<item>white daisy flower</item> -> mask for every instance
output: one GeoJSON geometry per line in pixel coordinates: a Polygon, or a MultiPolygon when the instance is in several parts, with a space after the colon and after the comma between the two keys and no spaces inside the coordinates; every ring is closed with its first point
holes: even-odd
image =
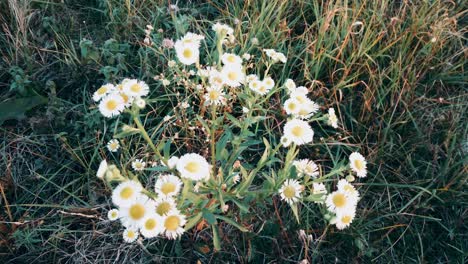
{"type": "Polygon", "coordinates": [[[274,87],[275,83],[273,79],[269,76],[266,76],[268,77],[264,78],[263,82],[267,89],[270,90],[274,87]]]}
{"type": "Polygon", "coordinates": [[[126,108],[132,105],[132,104],[135,99],[135,98],[126,94],[124,93],[126,92],[115,92],[115,94],[121,97],[123,101],[124,107],[126,108]]]}
{"type": "Polygon", "coordinates": [[[222,87],[216,86],[211,86],[207,88],[207,92],[204,96],[206,106],[207,105],[217,105],[224,104],[225,100],[226,100],[224,91],[223,91],[222,87]]]}
{"type": "Polygon", "coordinates": [[[127,228],[123,233],[123,238],[125,242],[130,243],[134,242],[138,238],[139,234],[137,230],[138,229],[132,228],[127,228]]]}
{"type": "Polygon", "coordinates": [[[116,139],[112,139],[107,143],[107,147],[109,151],[114,152],[118,151],[118,150],[120,147],[119,141],[116,139]]]}
{"type": "Polygon", "coordinates": [[[353,185],[349,183],[346,179],[341,179],[338,181],[337,188],[340,192],[341,191],[347,192],[357,200],[359,200],[359,193],[353,185]]]}
{"type": "Polygon", "coordinates": [[[284,106],[283,106],[285,110],[288,115],[297,115],[299,111],[301,108],[301,103],[297,100],[293,98],[289,98],[284,102],[284,106]]]}
{"type": "Polygon", "coordinates": [[[325,185],[322,183],[313,183],[312,195],[313,194],[327,194],[327,191],[325,185]]]}
{"type": "Polygon", "coordinates": [[[319,171],[318,167],[315,162],[312,161],[308,159],[302,159],[300,160],[296,160],[292,163],[296,168],[298,175],[298,176],[303,177],[301,176],[307,175],[311,177],[316,178],[319,176],[319,171]]]}
{"type": "Polygon", "coordinates": [[[280,141],[284,148],[285,147],[289,147],[292,142],[290,138],[283,135],[280,140],[280,141]]]}
{"type": "Polygon", "coordinates": [[[180,190],[182,185],[182,181],[177,177],[171,174],[167,174],[165,175],[161,175],[157,180],[155,184],[155,192],[161,197],[168,197],[173,196],[179,193],[180,190]]]}
{"type": "Polygon", "coordinates": [[[140,227],[140,233],[146,238],[153,238],[157,236],[161,233],[163,232],[163,218],[157,214],[155,213],[151,213],[144,217],[144,218],[140,227]]]}
{"type": "Polygon", "coordinates": [[[319,105],[307,98],[306,99],[302,104],[301,102],[300,107],[298,113],[297,111],[296,117],[304,119],[306,119],[310,117],[316,113],[319,109],[319,105]]]}
{"type": "Polygon", "coordinates": [[[277,52],[273,55],[272,59],[274,63],[278,62],[279,61],[283,63],[286,63],[287,59],[285,55],[284,54],[280,52],[277,52]]]}
{"type": "Polygon", "coordinates": [[[146,162],[145,162],[141,159],[135,159],[135,161],[133,161],[131,165],[134,170],[137,171],[142,171],[144,170],[146,166],[146,162]]]}
{"type": "Polygon", "coordinates": [[[182,155],[178,161],[176,167],[179,172],[181,177],[191,179],[197,181],[207,179],[210,177],[210,171],[211,167],[205,158],[198,154],[192,153],[182,155]]]}
{"type": "Polygon", "coordinates": [[[326,199],[326,204],[328,208],[328,210],[335,213],[339,212],[343,212],[356,207],[357,202],[356,198],[351,195],[347,192],[342,191],[338,190],[329,194],[326,199]]]}
{"type": "MultiPolygon", "coordinates": [[[[262,81],[263,82],[259,82],[258,88],[255,90],[253,91],[261,95],[264,95],[268,93],[268,92],[272,89],[268,87],[266,83],[262,81]]],[[[256,81],[252,82],[252,84],[256,83],[254,82],[256,81]]]]}
{"type": "Polygon", "coordinates": [[[165,236],[169,239],[176,239],[181,236],[184,232],[184,230],[183,226],[185,225],[186,221],[186,217],[177,210],[173,210],[173,211],[169,213],[165,216],[163,217],[164,225],[164,230],[165,236]]]}
{"type": "Polygon", "coordinates": [[[288,92],[289,93],[293,92],[296,88],[296,86],[295,82],[291,79],[287,79],[284,84],[284,85],[286,88],[288,92]]]}
{"type": "Polygon", "coordinates": [[[111,209],[113,210],[109,210],[107,216],[109,220],[113,221],[117,219],[118,219],[119,215],[119,210],[117,209],[111,209]]]}
{"type": "Polygon", "coordinates": [[[213,69],[209,71],[209,76],[208,74],[209,80],[208,78],[209,84],[213,87],[222,87],[224,84],[223,78],[220,72],[214,69],[213,69]]]}
{"type": "Polygon", "coordinates": [[[242,59],[246,60],[247,61],[251,59],[251,55],[247,53],[246,53],[242,55],[242,59]]]}
{"type": "Polygon", "coordinates": [[[137,228],[141,226],[146,216],[154,213],[155,207],[155,202],[147,197],[146,195],[141,194],[138,196],[126,206],[120,206],[120,219],[123,225],[128,228],[132,227],[137,228]]]}
{"type": "Polygon", "coordinates": [[[285,124],[284,129],[284,136],[288,138],[294,143],[297,145],[301,145],[306,144],[312,142],[314,134],[314,132],[308,123],[304,121],[297,119],[292,119],[285,124]]]}
{"type": "Polygon", "coordinates": [[[105,159],[101,161],[98,169],[96,175],[98,178],[102,179],[105,175],[108,168],[108,165],[106,160],[105,159]]]}
{"type": "Polygon", "coordinates": [[[162,216],[166,215],[173,210],[176,210],[176,203],[174,199],[170,197],[160,197],[162,198],[158,198],[155,202],[155,211],[158,215],[162,216]]]}
{"type": "Polygon", "coordinates": [[[121,96],[117,94],[109,94],[101,100],[99,105],[99,109],[102,115],[109,118],[112,117],[119,115],[124,109],[125,108],[124,103],[124,102],[121,96]]]}
{"type": "Polygon", "coordinates": [[[167,166],[170,169],[174,169],[177,164],[177,163],[179,159],[180,158],[176,156],[172,156],[172,157],[168,159],[166,163],[165,164],[162,160],[161,163],[163,166],[167,166]]]}
{"type": "Polygon", "coordinates": [[[241,65],[242,63],[242,58],[237,55],[230,53],[224,53],[221,57],[222,63],[225,65],[232,64],[237,65],[241,65]]]}
{"type": "Polygon", "coordinates": [[[338,128],[338,119],[335,113],[335,112],[334,108],[329,108],[328,111],[328,119],[327,124],[333,127],[334,128],[338,128]]]}
{"type": "Polygon", "coordinates": [[[139,196],[143,188],[139,182],[135,181],[126,181],[121,183],[116,187],[112,193],[112,201],[115,205],[120,206],[124,206],[128,205],[139,196]]]}
{"type": "Polygon", "coordinates": [[[170,85],[170,81],[167,79],[165,78],[161,80],[161,82],[163,86],[166,86],[170,85]]]}
{"type": "Polygon", "coordinates": [[[292,179],[289,179],[284,182],[282,186],[279,190],[280,195],[282,199],[283,200],[292,205],[293,204],[298,201],[301,197],[301,193],[304,189],[302,185],[296,180],[292,179]]]}
{"type": "Polygon", "coordinates": [[[337,229],[341,230],[346,228],[349,227],[355,217],[355,211],[353,208],[352,210],[348,210],[344,212],[340,212],[336,214],[336,217],[334,223],[336,225],[337,229]]]}
{"type": "Polygon", "coordinates": [[[125,94],[131,97],[142,97],[148,95],[149,91],[149,87],[144,81],[140,81],[136,79],[132,79],[130,80],[125,82],[123,86],[123,90],[125,94]]]}
{"type": "Polygon", "coordinates": [[[251,75],[247,75],[246,78],[246,82],[249,83],[256,80],[259,80],[258,76],[254,74],[249,74],[251,75]]]}
{"type": "Polygon", "coordinates": [[[355,172],[357,176],[362,178],[366,177],[367,173],[367,163],[365,159],[361,154],[357,152],[353,152],[349,157],[350,164],[350,168],[355,172]]]}
{"type": "MultiPolygon", "coordinates": [[[[202,35],[197,34],[189,32],[180,40],[183,44],[188,45],[195,45],[197,48],[198,49],[200,45],[200,42],[206,38],[202,35]]],[[[177,45],[177,42],[176,43],[177,45]]]]}
{"type": "Polygon", "coordinates": [[[255,92],[258,92],[259,87],[263,84],[262,83],[260,80],[256,79],[251,81],[248,84],[250,89],[255,92]]]}
{"type": "Polygon", "coordinates": [[[305,103],[310,100],[304,93],[296,91],[295,89],[290,95],[290,98],[296,99],[298,101],[302,104],[305,103]]]}
{"type": "Polygon", "coordinates": [[[102,86],[97,90],[96,91],[93,95],[93,100],[96,102],[100,101],[103,98],[108,94],[116,90],[115,86],[112,84],[109,83],[102,86]]]}
{"type": "Polygon", "coordinates": [[[115,205],[120,206],[126,206],[128,205],[138,197],[143,189],[143,188],[140,183],[136,181],[130,180],[131,181],[126,181],[121,183],[113,190],[112,197],[112,201],[115,205]]]}
{"type": "Polygon", "coordinates": [[[169,61],[168,62],[168,66],[171,68],[176,66],[176,61],[172,60],[171,60],[169,61]]]}
{"type": "Polygon", "coordinates": [[[180,62],[186,65],[190,65],[198,62],[199,58],[199,49],[198,45],[195,44],[185,43],[179,40],[175,43],[174,47],[176,51],[177,58],[178,58],[180,62]]]}
{"type": "Polygon", "coordinates": [[[242,69],[241,65],[229,64],[225,65],[224,65],[221,71],[221,75],[223,80],[223,83],[229,86],[234,87],[238,87],[242,84],[243,84],[245,79],[245,75],[242,69]]]}
{"type": "Polygon", "coordinates": [[[220,36],[233,35],[234,31],[231,27],[224,24],[218,23],[217,23],[212,26],[212,30],[215,31],[218,36],[220,36]]]}
{"type": "Polygon", "coordinates": [[[140,109],[144,109],[146,105],[146,101],[145,100],[141,98],[137,98],[136,100],[135,98],[135,103],[138,108],[140,109]]]}

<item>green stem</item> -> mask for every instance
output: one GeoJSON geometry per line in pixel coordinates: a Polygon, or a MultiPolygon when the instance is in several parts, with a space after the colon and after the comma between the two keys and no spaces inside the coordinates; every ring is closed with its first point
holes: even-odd
{"type": "Polygon", "coordinates": [[[138,114],[134,114],[133,117],[133,119],[139,130],[144,139],[145,139],[159,159],[166,163],[166,160],[163,158],[154,144],[146,131],[140,119],[137,115],[138,114]]]}
{"type": "Polygon", "coordinates": [[[213,172],[213,178],[216,179],[216,159],[215,146],[215,142],[216,122],[216,107],[213,103],[212,107],[211,116],[212,120],[211,135],[211,143],[210,141],[211,147],[211,160],[213,172]]]}

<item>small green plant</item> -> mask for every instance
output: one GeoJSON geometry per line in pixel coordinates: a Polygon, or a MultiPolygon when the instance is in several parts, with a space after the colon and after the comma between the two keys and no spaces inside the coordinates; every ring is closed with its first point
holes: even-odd
{"type": "MultiPolygon", "coordinates": [[[[333,107],[325,114],[320,113],[320,106],[307,97],[309,90],[289,79],[283,84],[278,84],[271,72],[274,67],[287,61],[287,56],[270,48],[261,50],[258,57],[247,53],[239,55],[234,52],[238,47],[233,29],[225,24],[213,24],[213,48],[202,49],[201,43],[208,37],[188,32],[176,42],[165,38],[160,45],[168,50],[167,72],[157,76],[162,86],[173,90],[166,95],[175,106],[173,112],[168,114],[156,127],[172,122],[178,125],[179,131],[175,132],[174,137],[181,135],[192,136],[192,141],[200,147],[199,151],[189,151],[190,144],[174,145],[170,138],[156,137],[148,132],[141,118],[148,105],[157,104],[157,98],[147,98],[151,89],[143,80],[125,79],[117,84],[104,84],[93,95],[93,100],[99,103],[99,110],[106,118],[119,117],[117,124],[122,128],[106,146],[111,153],[131,151],[132,144],[122,145],[128,137],[138,135],[149,145],[149,153],[140,153],[128,160],[120,160],[121,164],[131,164],[131,168],[102,161],[96,175],[113,186],[112,202],[118,207],[108,211],[109,220],[119,219],[125,228],[123,235],[125,241],[133,242],[141,235],[147,239],[161,235],[174,240],[192,228],[208,225],[212,228],[214,246],[217,250],[221,249],[217,223],[221,221],[236,227],[242,232],[250,231],[240,221],[242,213],[276,195],[289,204],[294,215],[299,223],[299,203],[315,202],[323,210],[325,219],[339,229],[347,228],[355,217],[359,193],[351,183],[355,180],[353,173],[361,178],[366,177],[367,171],[365,158],[357,152],[350,154],[349,161],[341,160],[329,171],[309,159],[298,159],[300,148],[314,141],[314,131],[310,123],[321,123],[338,129],[338,119],[333,107]],[[288,116],[280,138],[275,131],[259,130],[260,122],[272,116],[288,116]],[[277,109],[269,110],[272,97],[284,94],[283,110],[277,109]],[[262,155],[249,151],[249,147],[263,145],[262,155]],[[337,175],[347,176],[338,181],[337,190],[330,191],[337,175]],[[183,89],[187,98],[181,98],[179,89],[183,89]],[[286,147],[286,155],[278,155],[286,147]],[[154,180],[154,185],[148,184],[154,180]]],[[[148,25],[144,43],[149,46],[154,45],[151,36],[152,27],[148,25]]]]}

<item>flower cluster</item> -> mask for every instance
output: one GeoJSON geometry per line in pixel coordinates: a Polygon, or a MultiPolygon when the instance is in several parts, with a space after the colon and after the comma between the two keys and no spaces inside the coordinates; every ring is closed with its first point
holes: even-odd
{"type": "MultiPolygon", "coordinates": [[[[201,229],[206,225],[211,225],[215,237],[216,221],[223,221],[236,227],[244,233],[248,229],[236,221],[236,206],[243,210],[250,205],[243,203],[243,199],[263,203],[264,196],[250,191],[252,186],[260,181],[253,178],[271,169],[265,170],[269,160],[278,160],[278,153],[284,150],[286,159],[282,163],[283,169],[274,168],[277,172],[269,179],[272,187],[268,190],[271,197],[277,194],[290,206],[298,220],[298,203],[313,202],[327,210],[330,215],[330,223],[341,229],[348,227],[355,217],[359,193],[352,184],[354,180],[353,174],[360,178],[367,175],[366,159],[356,151],[349,156],[349,165],[333,168],[330,174],[323,174],[323,165],[310,159],[298,159],[298,148],[310,145],[314,139],[313,123],[322,121],[332,127],[338,128],[338,119],[333,107],[325,114],[321,113],[319,104],[310,99],[309,89],[304,86],[297,86],[291,78],[283,82],[275,77],[273,69],[277,64],[287,62],[286,55],[273,49],[263,49],[264,56],[257,56],[247,53],[235,54],[236,39],[233,28],[217,22],[212,28],[216,37],[216,49],[206,57],[202,48],[205,36],[189,32],[174,42],[170,39],[164,39],[160,45],[170,53],[167,63],[169,73],[160,74],[153,79],[161,81],[163,89],[168,90],[178,98],[173,110],[180,120],[169,113],[160,121],[167,126],[186,122],[186,131],[200,131],[204,146],[196,153],[184,151],[187,144],[177,146],[177,153],[171,153],[171,144],[177,144],[178,131],[171,140],[157,139],[149,135],[140,119],[140,113],[147,104],[155,101],[142,99],[150,94],[150,86],[141,80],[125,79],[117,84],[105,84],[94,93],[93,100],[99,104],[99,112],[108,119],[124,112],[130,115],[130,122],[125,122],[120,133],[116,134],[106,145],[111,155],[126,147],[120,139],[132,135],[140,135],[151,149],[150,153],[129,157],[125,165],[131,168],[120,168],[104,159],[97,170],[97,177],[113,186],[112,201],[116,207],[108,211],[108,220],[118,220],[125,228],[123,235],[125,241],[132,242],[140,237],[147,238],[163,236],[169,239],[175,239],[194,226],[201,229]],[[285,121],[280,141],[273,139],[275,147],[264,137],[265,151],[259,161],[248,160],[242,154],[251,139],[256,136],[249,128],[263,118],[261,113],[271,95],[284,92],[287,98],[277,99],[283,106],[282,114],[285,121]],[[339,179],[336,191],[329,193],[328,175],[342,175],[346,171],[351,173],[344,179],[339,179]],[[145,181],[156,182],[149,187],[144,187],[145,181]],[[180,87],[184,89],[185,97],[180,96],[180,87]],[[236,137],[232,136],[233,131],[239,132],[236,137]],[[256,63],[253,58],[260,58],[256,63]],[[253,69],[252,64],[258,65],[253,69]]],[[[152,28],[147,27],[146,38],[150,38],[152,28]]],[[[122,157],[129,151],[122,151],[122,157]]],[[[146,40],[154,45],[153,40],[146,40]]]]}

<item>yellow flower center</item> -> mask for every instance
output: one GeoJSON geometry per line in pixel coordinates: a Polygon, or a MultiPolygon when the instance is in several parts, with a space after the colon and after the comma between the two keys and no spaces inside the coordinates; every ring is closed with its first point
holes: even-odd
{"type": "Polygon", "coordinates": [[[170,216],[166,218],[164,225],[167,230],[172,231],[176,231],[179,226],[180,222],[180,220],[178,216],[170,216]]]}
{"type": "Polygon", "coordinates": [[[183,50],[183,57],[188,59],[192,57],[193,55],[193,53],[191,49],[186,48],[186,49],[183,50]]]}
{"type": "Polygon", "coordinates": [[[229,72],[227,75],[227,76],[229,80],[233,81],[237,80],[238,74],[235,72],[229,72]]]}
{"type": "Polygon", "coordinates": [[[148,219],[145,223],[145,225],[144,225],[147,230],[154,230],[152,229],[156,228],[157,225],[156,220],[151,218],[152,219],[148,219]]]}
{"type": "Polygon", "coordinates": [[[332,200],[335,207],[344,207],[346,204],[346,198],[344,194],[338,193],[334,195],[332,200]]]}
{"type": "Polygon", "coordinates": [[[236,59],[234,55],[230,55],[227,57],[227,61],[231,63],[233,63],[237,60],[236,59]]]}
{"type": "Polygon", "coordinates": [[[288,105],[288,108],[293,111],[297,108],[297,105],[296,104],[292,102],[293,103],[289,103],[288,105]]]}
{"type": "Polygon", "coordinates": [[[118,216],[117,213],[118,212],[112,212],[111,215],[112,218],[116,218],[118,216]]]}
{"type": "Polygon", "coordinates": [[[166,195],[168,195],[170,193],[175,192],[176,188],[176,185],[173,183],[169,182],[162,184],[161,191],[166,195]]]}
{"type": "Polygon", "coordinates": [[[120,193],[120,197],[124,199],[128,199],[132,196],[134,192],[133,188],[129,187],[126,187],[122,189],[120,193]]]}
{"type": "Polygon", "coordinates": [[[300,103],[304,103],[306,101],[304,97],[299,95],[300,96],[296,96],[296,100],[300,102],[300,103]]]}
{"type": "Polygon", "coordinates": [[[344,215],[341,219],[341,220],[344,224],[348,224],[350,223],[352,219],[351,216],[347,215],[345,217],[344,215]]]}
{"type": "Polygon", "coordinates": [[[265,86],[261,86],[259,89],[259,92],[263,93],[267,91],[265,90],[267,90],[265,86]]]}
{"type": "Polygon", "coordinates": [[[195,173],[199,171],[200,167],[200,165],[196,162],[189,162],[185,165],[185,169],[191,173],[195,173]]]}
{"type": "Polygon", "coordinates": [[[123,84],[120,84],[115,87],[120,91],[123,91],[123,84]]]}
{"type": "Polygon", "coordinates": [[[291,131],[292,133],[295,137],[299,137],[303,136],[305,132],[303,128],[304,127],[298,126],[294,126],[296,127],[293,127],[291,131]]]}
{"type": "Polygon", "coordinates": [[[257,88],[258,86],[258,82],[253,82],[252,84],[252,88],[257,88]]]}
{"type": "Polygon", "coordinates": [[[363,170],[364,168],[364,162],[363,164],[362,160],[360,160],[356,159],[354,162],[354,164],[357,170],[363,170]]]}
{"type": "Polygon", "coordinates": [[[106,93],[107,92],[107,88],[103,86],[101,87],[97,90],[97,94],[102,95],[106,93]]]}
{"type": "Polygon", "coordinates": [[[118,147],[118,143],[114,142],[110,144],[110,148],[113,150],[114,150],[118,147]]]}
{"type": "Polygon", "coordinates": [[[354,190],[352,186],[350,185],[345,185],[343,189],[346,191],[350,192],[354,192],[354,190]]]}
{"type": "Polygon", "coordinates": [[[128,103],[129,99],[129,98],[126,94],[122,93],[120,93],[120,95],[122,98],[125,104],[128,103]]]}
{"type": "Polygon", "coordinates": [[[144,217],[146,211],[144,206],[141,204],[135,204],[130,207],[129,213],[130,217],[134,220],[138,220],[144,217]]]}
{"type": "Polygon", "coordinates": [[[284,188],[283,193],[286,198],[290,199],[294,197],[295,197],[296,191],[294,187],[292,186],[288,186],[284,188]]]}
{"type": "Polygon", "coordinates": [[[210,100],[214,100],[218,99],[218,98],[220,94],[218,91],[211,91],[210,90],[209,95],[210,100]]]}
{"type": "Polygon", "coordinates": [[[130,89],[131,91],[136,93],[140,92],[142,88],[140,84],[136,83],[132,85],[131,85],[130,89]]]}
{"type": "Polygon", "coordinates": [[[161,203],[157,206],[156,211],[158,214],[162,216],[168,213],[171,209],[171,204],[167,202],[163,202],[161,203]]]}
{"type": "Polygon", "coordinates": [[[127,237],[132,239],[133,238],[135,237],[135,232],[131,230],[130,229],[127,233],[127,237]]]}
{"type": "Polygon", "coordinates": [[[265,81],[265,82],[267,86],[271,86],[273,84],[271,80],[269,79],[265,81]]]}
{"type": "Polygon", "coordinates": [[[111,110],[111,111],[116,109],[118,105],[118,103],[114,100],[109,100],[106,104],[107,109],[111,110]]]}
{"type": "Polygon", "coordinates": [[[300,109],[298,113],[300,115],[307,115],[308,113],[309,112],[304,109],[300,109]]]}

